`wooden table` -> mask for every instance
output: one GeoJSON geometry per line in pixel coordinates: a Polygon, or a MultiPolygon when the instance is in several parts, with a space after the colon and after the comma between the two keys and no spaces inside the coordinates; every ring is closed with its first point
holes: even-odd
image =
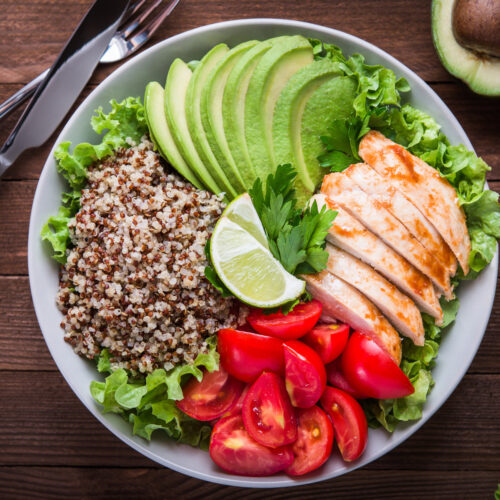
{"type": "MultiPolygon", "coordinates": [[[[161,467],[127,447],[96,421],[78,400],[59,373],[46,348],[33,311],[27,276],[27,237],[30,208],[40,171],[58,132],[45,145],[23,155],[0,183],[0,486],[0,498],[205,498],[323,498],[378,499],[391,498],[490,499],[500,479],[500,303],[498,295],[488,329],[474,362],[458,388],[438,413],[410,439],[391,453],[364,468],[337,479],[294,489],[261,491],[225,487],[195,480],[161,467]]],[[[477,151],[493,167],[488,178],[493,189],[500,190],[500,101],[476,96],[443,69],[433,49],[430,24],[430,2],[395,0],[266,0],[183,0],[155,37],[154,42],[201,25],[231,19],[257,17],[291,18],[321,24],[354,34],[386,50],[424,78],[441,97],[460,121],[477,151]]],[[[50,64],[90,4],[91,0],[0,0],[0,100],[3,100],[50,64]]],[[[117,65],[98,69],[84,93],[83,98],[117,65]]],[[[2,143],[19,114],[0,124],[0,139],[2,143]]]]}

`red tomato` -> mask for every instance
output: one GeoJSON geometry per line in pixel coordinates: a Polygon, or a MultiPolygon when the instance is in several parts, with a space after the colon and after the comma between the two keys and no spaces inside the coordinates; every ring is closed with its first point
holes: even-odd
{"type": "Polygon", "coordinates": [[[224,418],[230,416],[234,416],[240,414],[241,414],[242,409],[243,405],[243,402],[250,387],[250,385],[246,384],[238,400],[235,405],[230,408],[221,418],[224,418]]]}
{"type": "Polygon", "coordinates": [[[286,384],[287,390],[293,405],[302,408],[309,408],[317,403],[326,385],[326,373],[325,368],[318,354],[308,346],[297,340],[294,340],[283,343],[285,362],[286,384]]]}
{"type": "Polygon", "coordinates": [[[327,387],[324,392],[321,398],[321,404],[332,420],[334,430],[339,449],[344,460],[349,462],[358,458],[363,452],[366,446],[367,440],[367,422],[366,417],[359,403],[347,393],[339,389],[327,387]]]}
{"type": "Polygon", "coordinates": [[[298,339],[312,329],[318,321],[322,311],[322,304],[316,300],[305,303],[301,303],[294,307],[292,311],[286,315],[280,312],[267,315],[258,309],[253,309],[247,318],[247,320],[254,329],[261,334],[273,336],[285,340],[298,339]]]}
{"type": "Polygon", "coordinates": [[[388,399],[404,397],[414,392],[414,388],[407,376],[384,350],[371,338],[358,332],[354,332],[351,336],[342,357],[341,363],[342,371],[346,379],[355,390],[369,397],[381,399],[388,399]]]}
{"type": "Polygon", "coordinates": [[[273,372],[263,372],[260,376],[251,386],[243,403],[242,415],[245,427],[252,438],[262,445],[272,448],[277,448],[294,442],[297,438],[297,425],[295,413],[288,396],[282,379],[273,372]]]}
{"type": "Polygon", "coordinates": [[[317,406],[310,407],[312,408],[298,410],[298,437],[292,447],[295,457],[293,464],[284,471],[293,476],[305,474],[320,467],[327,460],[331,453],[334,437],[333,427],[325,412],[317,406]]]}
{"type": "Polygon", "coordinates": [[[231,329],[221,329],[218,334],[218,351],[220,355],[221,363],[225,370],[235,377],[245,382],[253,382],[261,374],[263,370],[267,370],[282,374],[284,373],[284,358],[283,354],[282,341],[272,337],[231,329]]]}
{"type": "Polygon", "coordinates": [[[345,324],[332,324],[328,325],[319,325],[314,328],[301,339],[305,343],[315,350],[318,353],[324,364],[330,363],[340,355],[346,346],[349,335],[349,326],[345,324]]]}
{"type": "Polygon", "coordinates": [[[357,400],[367,398],[365,396],[354,389],[345,378],[342,372],[340,362],[340,358],[330,363],[326,366],[327,378],[328,383],[332,386],[340,389],[346,392],[357,400]]]}
{"type": "Polygon", "coordinates": [[[232,377],[221,367],[218,371],[209,372],[204,371],[201,383],[194,376],[183,388],[183,392],[184,398],[176,403],[179,409],[194,419],[202,421],[209,421],[217,418],[224,414],[236,404],[242,393],[244,386],[242,382],[232,377]]]}
{"type": "Polygon", "coordinates": [[[219,420],[212,431],[209,452],[212,459],[217,465],[229,473],[247,476],[268,476],[285,469],[291,465],[294,459],[293,451],[290,446],[273,449],[268,448],[256,442],[249,434],[245,428],[241,415],[236,415],[219,420]]]}

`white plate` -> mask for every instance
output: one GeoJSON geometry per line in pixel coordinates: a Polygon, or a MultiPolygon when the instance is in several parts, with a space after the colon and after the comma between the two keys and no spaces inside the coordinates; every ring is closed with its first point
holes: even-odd
{"type": "MultiPolygon", "coordinates": [[[[498,260],[497,256],[475,281],[463,283],[459,291],[461,306],[456,322],[444,337],[434,373],[436,384],[429,397],[421,421],[401,426],[391,435],[383,430],[370,430],[367,449],[359,461],[349,464],[342,462],[335,454],[320,470],[299,479],[293,479],[283,474],[265,478],[248,478],[226,474],[216,467],[205,452],[183,445],[178,445],[157,434],[150,443],[131,434],[131,426],[115,414],[103,414],[90,396],[89,387],[90,381],[99,377],[94,364],[77,356],[63,339],[63,332],[59,326],[62,316],[54,304],[58,285],[58,266],[49,256],[48,248],[40,239],[39,234],[43,224],[49,216],[57,212],[65,182],[58,175],[52,151],[42,171],[34,199],[30,223],[28,249],[29,275],[33,301],[37,317],[47,345],[60,371],[72,389],[91,413],[114,434],[133,448],[156,462],[182,473],[205,480],[229,485],[253,487],[283,487],[314,482],[338,476],[367,464],[398,446],[428,420],[447,399],[465,374],[479,346],[488,322],[495,294],[498,260]]],[[[462,143],[472,149],[471,144],[459,123],[447,107],[427,84],[408,68],[380,49],[354,36],[321,26],[296,21],[273,19],[250,19],[224,22],[195,29],[163,41],[124,64],[96,88],[81,105],[70,119],[55,143],[69,140],[74,143],[98,141],[89,124],[93,110],[102,105],[106,110],[108,101],[113,98],[120,100],[130,95],[142,96],[146,84],[152,80],[164,82],[170,63],[178,56],[186,61],[200,58],[214,45],[224,42],[231,46],[247,40],[271,38],[278,35],[299,34],[339,45],[347,55],[357,52],[362,53],[370,64],[381,64],[394,70],[397,76],[404,76],[413,88],[408,101],[431,114],[442,126],[444,132],[453,144],[462,143]]]]}

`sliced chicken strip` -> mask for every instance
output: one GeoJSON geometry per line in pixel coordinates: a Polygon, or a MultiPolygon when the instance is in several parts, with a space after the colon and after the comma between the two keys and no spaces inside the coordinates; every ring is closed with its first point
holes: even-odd
{"type": "Polygon", "coordinates": [[[364,191],[376,200],[403,224],[410,232],[444,267],[449,276],[454,276],[457,266],[457,261],[453,253],[434,227],[413,203],[392,185],[389,180],[379,174],[367,164],[361,163],[349,166],[343,173],[348,176],[364,191]]]}
{"type": "Polygon", "coordinates": [[[371,337],[399,364],[401,360],[401,339],[396,331],[373,304],[363,295],[350,285],[327,271],[314,275],[302,275],[307,284],[307,288],[311,295],[322,303],[325,314],[348,324],[353,328],[371,337]]]}
{"type": "Polygon", "coordinates": [[[337,215],[327,236],[328,241],[370,265],[383,275],[416,303],[420,310],[434,317],[438,325],[442,323],[443,314],[434,289],[430,280],[416,269],[409,262],[394,251],[365,227],[356,219],[338,205],[327,200],[325,195],[319,194],[312,197],[311,201],[315,200],[320,208],[326,204],[333,210],[337,210],[337,215]]]}
{"type": "Polygon", "coordinates": [[[449,281],[449,277],[444,268],[435,258],[417,239],[413,237],[406,227],[376,200],[371,198],[362,190],[347,176],[342,173],[333,173],[324,177],[321,192],[333,201],[339,204],[353,216],[390,246],[424,274],[430,278],[439,291],[449,299],[453,298],[452,288],[449,281]]]}
{"type": "Polygon", "coordinates": [[[465,214],[460,206],[455,190],[446,180],[439,175],[438,171],[377,131],[371,131],[365,135],[360,144],[359,149],[360,156],[381,175],[385,177],[413,203],[427,218],[435,227],[457,258],[465,274],[469,271],[470,240],[466,224],[465,214]]]}
{"type": "Polygon", "coordinates": [[[420,346],[424,344],[424,329],[421,315],[413,301],[401,292],[371,267],[355,257],[340,249],[328,243],[326,249],[329,255],[327,270],[331,273],[355,288],[369,299],[385,316],[401,334],[412,339],[415,344],[420,346]]]}

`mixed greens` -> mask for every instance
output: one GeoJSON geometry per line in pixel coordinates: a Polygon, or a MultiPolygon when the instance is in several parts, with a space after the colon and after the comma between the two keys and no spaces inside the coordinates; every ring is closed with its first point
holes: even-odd
{"type": "Polygon", "coordinates": [[[182,384],[193,375],[200,382],[203,376],[202,367],[210,372],[219,369],[219,357],[216,339],[212,337],[206,340],[210,347],[207,353],[199,354],[192,364],[182,364],[167,372],[162,369],[157,369],[144,378],[134,378],[125,370],[121,368],[112,372],[110,366],[110,356],[107,350],[102,351],[97,364],[98,371],[102,373],[108,373],[104,382],[92,381],[90,388],[93,398],[102,406],[105,413],[111,412],[119,414],[133,425],[133,433],[149,440],[153,431],[162,430],[170,437],[180,442],[207,449],[211,431],[211,427],[206,423],[191,418],[177,408],[175,402],[183,399],[182,384]]]}

